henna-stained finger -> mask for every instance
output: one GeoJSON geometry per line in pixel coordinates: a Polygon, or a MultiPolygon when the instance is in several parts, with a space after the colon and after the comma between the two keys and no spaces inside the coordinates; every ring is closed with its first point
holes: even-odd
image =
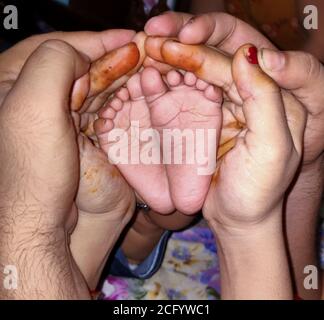
{"type": "Polygon", "coordinates": [[[135,68],[138,63],[140,58],[140,54],[136,44],[132,42],[118,49],[114,50],[110,52],[100,59],[93,63],[90,69],[90,87],[89,96],[95,95],[103,91],[112,84],[115,80],[128,73],[135,68]]]}
{"type": "Polygon", "coordinates": [[[153,67],[159,71],[160,73],[165,74],[171,70],[174,69],[174,66],[171,66],[165,63],[161,54],[161,48],[165,41],[174,39],[175,41],[175,38],[158,37],[147,37],[146,41],[145,42],[145,49],[147,56],[144,61],[143,64],[144,67],[153,67]]]}
{"type": "Polygon", "coordinates": [[[172,39],[164,37],[156,37],[148,36],[145,42],[145,50],[147,55],[156,61],[160,62],[164,62],[164,60],[161,53],[161,49],[164,43],[168,40],[172,40],[172,39]]]}
{"type": "Polygon", "coordinates": [[[95,62],[96,65],[91,67],[90,74],[93,68],[95,67],[96,75],[100,80],[101,76],[105,82],[100,81],[100,87],[98,87],[97,83],[93,83],[94,78],[90,76],[91,87],[97,90],[90,90],[88,97],[84,102],[80,111],[94,112],[98,111],[102,105],[106,102],[110,95],[120,87],[126,83],[129,78],[141,68],[146,55],[144,46],[147,35],[143,32],[140,32],[136,34],[131,43],[114,51],[119,55],[116,59],[115,56],[111,57],[109,53],[98,61],[104,60],[104,63],[95,62]],[[122,65],[118,65],[118,61],[122,61],[122,65]],[[108,75],[106,70],[107,66],[109,69],[108,75]],[[137,59],[135,59],[137,50],[137,59]]]}
{"type": "Polygon", "coordinates": [[[85,110],[84,106],[86,98],[90,98],[102,92],[114,83],[118,79],[128,73],[138,65],[140,58],[140,53],[134,41],[123,46],[108,53],[96,61],[92,63],[88,74],[77,80],[72,92],[71,103],[72,110],[78,110],[82,112],[85,110]]]}
{"type": "Polygon", "coordinates": [[[139,53],[139,57],[137,65],[130,70],[131,71],[126,74],[129,76],[130,76],[134,74],[141,68],[146,57],[145,44],[147,37],[147,35],[143,32],[138,32],[135,36],[132,41],[133,42],[135,43],[138,49],[139,53]]]}
{"type": "Polygon", "coordinates": [[[163,42],[161,49],[161,55],[163,59],[163,62],[184,70],[192,72],[199,78],[207,82],[222,88],[227,94],[230,99],[237,104],[241,105],[242,101],[238,93],[233,81],[231,67],[232,59],[223,53],[214,48],[209,47],[202,45],[186,45],[173,40],[168,40],[163,42]]]}
{"type": "Polygon", "coordinates": [[[173,39],[169,39],[164,37],[149,37],[146,39],[145,46],[146,52],[148,56],[155,60],[183,70],[193,72],[197,77],[210,83],[220,87],[225,91],[232,101],[238,104],[242,104],[242,100],[238,94],[232,78],[231,69],[231,65],[232,59],[223,53],[214,48],[203,45],[191,45],[183,44],[173,39]]]}

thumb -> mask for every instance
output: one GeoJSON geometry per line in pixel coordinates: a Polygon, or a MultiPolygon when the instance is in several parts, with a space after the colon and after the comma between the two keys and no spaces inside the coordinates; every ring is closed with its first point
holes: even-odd
{"type": "Polygon", "coordinates": [[[15,109],[15,112],[21,112],[25,115],[27,114],[52,115],[62,115],[62,111],[67,111],[70,105],[70,94],[74,81],[84,75],[89,70],[89,62],[87,58],[79,53],[71,46],[65,42],[57,40],[49,40],[41,44],[33,53],[26,62],[16,82],[6,100],[10,107],[15,109]]]}
{"type": "Polygon", "coordinates": [[[232,67],[233,78],[243,102],[243,112],[246,120],[248,131],[248,137],[254,140],[253,143],[268,148],[270,152],[273,146],[280,147],[278,144],[282,144],[282,150],[290,143],[287,140],[290,136],[280,89],[272,79],[262,71],[258,64],[258,55],[256,47],[248,44],[241,47],[235,54],[232,67]]]}
{"type": "Polygon", "coordinates": [[[312,113],[317,113],[319,109],[318,108],[322,106],[324,101],[323,95],[324,79],[324,67],[313,55],[303,52],[284,52],[268,49],[261,49],[260,54],[260,66],[262,70],[277,82],[280,87],[290,90],[300,101],[304,103],[307,109],[312,113]]]}

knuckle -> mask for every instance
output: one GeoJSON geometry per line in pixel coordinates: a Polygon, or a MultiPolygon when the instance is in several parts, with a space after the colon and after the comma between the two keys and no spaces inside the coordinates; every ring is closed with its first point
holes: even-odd
{"type": "Polygon", "coordinates": [[[64,55],[74,55],[75,52],[73,48],[67,43],[61,40],[55,39],[50,39],[52,40],[47,40],[40,44],[39,49],[42,50],[49,50],[57,54],[64,55]]]}

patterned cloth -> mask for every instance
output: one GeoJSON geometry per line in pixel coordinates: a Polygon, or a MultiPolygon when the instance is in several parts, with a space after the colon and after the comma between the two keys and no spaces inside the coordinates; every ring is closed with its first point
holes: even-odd
{"type": "MultiPolygon", "coordinates": [[[[187,230],[173,234],[169,241],[163,263],[158,272],[149,279],[145,280],[108,276],[103,286],[102,291],[103,299],[110,300],[188,300],[192,299],[203,300],[215,300],[219,299],[220,285],[220,278],[217,254],[214,237],[210,229],[206,226],[198,225],[187,230]]],[[[322,237],[321,256],[322,266],[324,269],[324,223],[322,229],[322,237]]]]}

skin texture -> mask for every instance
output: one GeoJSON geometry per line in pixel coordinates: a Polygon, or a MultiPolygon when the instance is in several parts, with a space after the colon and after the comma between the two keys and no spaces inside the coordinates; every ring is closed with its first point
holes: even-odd
{"type": "Polygon", "coordinates": [[[250,64],[247,60],[248,51],[251,45],[245,45],[238,50],[234,57],[232,69],[234,82],[243,101],[242,109],[246,120],[247,129],[242,131],[233,149],[222,158],[219,164],[218,180],[210,189],[202,212],[215,233],[220,249],[220,259],[222,294],[222,299],[291,299],[292,292],[288,262],[282,230],[283,200],[286,190],[292,181],[301,159],[302,151],[303,134],[306,120],[305,113],[299,103],[293,99],[283,99],[281,92],[273,80],[263,73],[259,66],[250,64]],[[285,110],[291,109],[299,110],[299,115],[290,122],[285,115],[285,110]],[[253,289],[246,289],[253,282],[253,289]],[[244,260],[244,266],[238,262],[244,260]],[[239,185],[235,181],[242,181],[239,185]],[[274,265],[272,261],[279,262],[274,265]],[[268,277],[263,277],[266,272],[268,277]],[[232,179],[234,175],[237,180],[232,179]]]}
{"type": "MultiPolygon", "coordinates": [[[[53,45],[55,47],[51,47],[52,43],[49,47],[55,51],[58,51],[58,53],[61,49],[64,53],[65,51],[63,50],[66,50],[70,52],[68,48],[64,46],[66,45],[61,43],[60,44],[56,43],[54,44],[53,45]]],[[[75,278],[78,278],[77,271],[75,272],[77,273],[72,272],[73,276],[71,277],[72,281],[76,281],[76,284],[77,282],[79,287],[80,285],[80,290],[75,290],[75,292],[80,292],[85,290],[82,287],[82,281],[80,277],[79,280],[75,280],[75,278]],[[76,275],[75,277],[74,275],[75,273],[76,275]]],[[[2,92],[7,92],[8,86],[9,88],[8,84],[10,84],[10,80],[14,80],[14,78],[10,78],[12,79],[6,79],[3,84],[5,85],[1,87],[2,92]]],[[[67,270],[70,269],[74,270],[75,266],[75,264],[68,259],[70,258],[67,258],[66,264],[67,270]]],[[[66,227],[69,229],[72,224],[73,224],[73,219],[69,219],[67,219],[67,222],[66,227]],[[72,222],[70,221],[71,220],[72,220],[72,222]]],[[[77,79],[80,75],[81,77],[86,75],[86,73],[81,72],[82,73],[76,73],[75,76],[77,79]]],[[[61,224],[61,221],[59,220],[55,221],[51,221],[50,223],[54,223],[54,225],[61,224]]],[[[12,190],[13,192],[14,188],[12,189],[8,188],[10,189],[7,191],[9,195],[12,195],[12,190]]],[[[73,218],[73,212],[76,212],[72,210],[70,212],[71,214],[69,215],[73,218]]],[[[68,191],[67,193],[63,195],[68,197],[70,193],[68,191]]],[[[59,211],[63,212],[65,211],[63,207],[59,210],[59,211]]],[[[50,215],[48,216],[52,216],[52,213],[48,212],[49,213],[44,216],[50,215]]],[[[81,57],[81,61],[84,58],[87,63],[87,59],[85,59],[82,55],[81,57]]],[[[4,114],[5,116],[7,111],[4,107],[4,114]]],[[[4,215],[7,214],[5,209],[1,211],[5,213],[4,215]]],[[[74,183],[75,181],[75,179],[69,179],[74,183]]],[[[64,86],[62,85],[63,88],[67,86],[66,85],[65,83],[64,86]]],[[[25,70],[27,70],[26,73],[28,76],[28,69],[25,70]]],[[[5,121],[9,119],[4,117],[5,121]]],[[[66,253],[64,253],[63,256],[66,257],[66,253]]],[[[53,62],[57,60],[53,58],[53,62]]],[[[39,211],[43,209],[41,208],[37,209],[39,210],[39,211]]],[[[26,192],[27,196],[29,193],[30,192],[26,192]]],[[[84,68],[84,72],[86,71],[86,68],[84,68]]],[[[9,129],[8,124],[6,128],[9,129]]],[[[49,49],[47,48],[45,46],[45,49],[49,49]]],[[[26,67],[27,69],[28,65],[28,63],[26,67]]],[[[56,172],[54,169],[53,171],[56,173],[56,172]]],[[[64,206],[64,200],[63,202],[63,206],[64,206]]],[[[67,92],[65,91],[63,90],[63,92],[67,92]]],[[[19,92],[18,88],[17,91],[19,92]]],[[[23,76],[22,79],[24,79],[23,76]]],[[[10,130],[7,131],[10,132],[10,130]]],[[[63,163],[65,163],[64,160],[63,163]]],[[[5,175],[4,175],[5,177],[7,176],[5,175]]],[[[7,180],[10,181],[10,179],[7,180]]],[[[48,227],[48,226],[49,225],[45,226],[48,227]]],[[[70,272],[69,270],[68,274],[70,272]]],[[[52,278],[55,279],[55,278],[56,277],[52,278]]],[[[32,59],[31,61],[33,62],[32,59]]],[[[89,63],[88,66],[89,68],[89,63]]],[[[9,121],[7,122],[10,123],[9,121]]],[[[28,201],[28,196],[27,199],[28,201]]],[[[62,291],[57,291],[60,292],[62,291]]],[[[8,172],[7,174],[9,174],[8,172]]],[[[39,189],[41,189],[40,187],[39,189]]],[[[68,200],[67,202],[69,202],[68,200]]],[[[6,208],[8,208],[7,206],[6,208]]],[[[6,252],[5,250],[4,252],[6,252]]],[[[71,287],[73,287],[72,285],[71,287]]],[[[88,54],[89,56],[89,53],[88,54]]],[[[90,55],[91,57],[91,54],[90,55]]],[[[28,80],[28,77],[27,78],[28,80]]],[[[57,83],[56,84],[57,86],[57,83]]],[[[23,126],[22,127],[23,129],[23,126]]],[[[9,198],[10,200],[10,197],[9,198]]],[[[54,202],[53,203],[54,205],[54,202]]],[[[28,213],[28,210],[27,211],[28,213]]],[[[37,210],[36,211],[37,213],[37,210]]],[[[45,247],[46,249],[46,246],[45,247]]],[[[64,246],[63,247],[64,249],[64,246]]]]}
{"type": "MultiPolygon", "coordinates": [[[[114,98],[99,113],[100,118],[96,121],[95,125],[100,145],[110,158],[109,152],[117,144],[108,140],[110,134],[116,129],[122,129],[126,131],[128,143],[125,147],[128,161],[130,146],[137,142],[131,140],[131,121],[138,121],[140,126],[139,133],[152,128],[159,132],[162,142],[164,129],[198,129],[203,130],[207,134],[207,129],[214,129],[216,134],[212,141],[204,141],[204,152],[214,156],[220,129],[221,119],[221,111],[220,106],[222,99],[222,92],[205,82],[199,80],[192,74],[188,73],[183,76],[174,70],[169,72],[164,81],[160,73],[155,68],[146,68],[141,74],[137,74],[131,77],[125,88],[116,93],[114,98]]],[[[194,214],[201,209],[206,196],[212,175],[214,171],[214,164],[210,158],[208,164],[209,173],[204,175],[199,175],[199,168],[204,167],[197,163],[180,165],[171,163],[165,164],[116,164],[122,173],[140,196],[152,209],[162,214],[174,211],[174,206],[180,211],[187,214],[194,214]],[[143,184],[141,178],[146,177],[147,184],[143,184]]],[[[153,145],[151,141],[148,143],[140,142],[139,147],[140,153],[146,155],[145,147],[153,145]]],[[[156,141],[156,153],[160,156],[160,143],[156,141]]],[[[186,148],[178,150],[185,160],[186,148]]],[[[167,150],[163,150],[163,156],[167,157],[167,150]]]]}
{"type": "Polygon", "coordinates": [[[226,92],[233,102],[240,103],[243,103],[237,93],[235,86],[232,86],[231,63],[231,58],[226,56],[213,48],[199,45],[185,45],[177,41],[164,38],[148,37],[145,43],[145,48],[148,56],[160,62],[167,64],[176,68],[188,71],[194,73],[199,78],[209,83],[211,83],[221,88],[226,92]]]}
{"type": "MultiPolygon", "coordinates": [[[[90,66],[90,61],[94,61],[107,52],[130,41],[135,33],[119,30],[102,33],[58,33],[34,37],[26,40],[2,54],[0,59],[1,75],[1,145],[1,162],[5,161],[7,165],[0,168],[1,182],[0,186],[1,202],[1,265],[15,264],[22,283],[18,290],[10,291],[1,291],[1,296],[5,298],[63,299],[74,298],[89,298],[88,289],[78,267],[75,263],[77,252],[73,252],[74,260],[68,246],[69,234],[75,226],[77,218],[83,230],[83,239],[89,234],[90,226],[97,228],[99,219],[89,217],[88,213],[79,215],[74,201],[79,183],[79,156],[76,140],[82,116],[69,112],[68,97],[73,88],[73,82],[86,76],[90,66]],[[21,141],[19,149],[14,141],[21,141]],[[77,48],[81,53],[77,52],[68,42],[77,48]],[[28,129],[31,124],[35,132],[28,129]],[[52,38],[61,40],[44,41],[52,38]],[[25,82],[34,85],[26,87],[25,82]],[[6,159],[16,159],[14,163],[6,159]],[[44,82],[44,73],[48,79],[44,82]],[[19,184],[13,184],[19,178],[19,184]],[[61,150],[58,157],[56,150],[61,150]],[[26,159],[33,159],[32,164],[26,159]],[[33,277],[36,270],[37,278],[33,277]],[[47,270],[45,275],[41,270],[47,270]],[[24,214],[19,214],[22,209],[24,214]]],[[[91,198],[87,202],[83,190],[88,188],[81,180],[81,188],[77,203],[80,207],[85,202],[90,213],[98,213],[102,210],[106,215],[99,224],[108,223],[111,227],[113,219],[115,225],[121,225],[130,218],[127,207],[132,214],[131,202],[116,206],[110,203],[108,209],[114,212],[111,216],[91,198]]],[[[88,160],[92,160],[92,165],[100,163],[100,155],[83,149],[81,169],[87,171],[88,160]]],[[[89,142],[85,142],[88,149],[93,147],[89,142]]],[[[107,165],[103,165],[101,170],[108,171],[107,165]]],[[[82,135],[79,142],[82,152],[82,135]]],[[[126,184],[121,179],[121,186],[126,184]]]]}
{"type": "MultiPolygon", "coordinates": [[[[263,65],[266,55],[259,57],[262,69],[278,83],[300,101],[307,112],[307,119],[304,143],[305,148],[304,161],[285,199],[285,235],[287,239],[291,264],[293,272],[293,283],[299,296],[305,299],[318,299],[321,294],[321,282],[318,290],[305,290],[303,283],[305,277],[303,270],[306,265],[318,265],[315,246],[318,214],[324,182],[323,149],[322,142],[323,130],[323,108],[324,104],[322,90],[323,68],[316,58],[308,54],[285,52],[286,63],[274,62],[274,69],[270,70],[263,65]]],[[[176,37],[184,44],[198,44],[203,43],[215,47],[232,56],[243,43],[251,42],[258,48],[276,49],[269,41],[257,31],[250,26],[236,18],[227,14],[215,12],[195,17],[186,14],[176,13],[169,13],[150,19],[145,28],[146,33],[151,36],[176,37]]],[[[244,123],[240,109],[234,104],[229,102],[226,109],[237,118],[237,123],[244,123]]],[[[230,130],[232,136],[236,135],[230,130]]],[[[228,147],[232,147],[233,141],[228,147]]]]}
{"type": "Polygon", "coordinates": [[[153,209],[163,214],[168,214],[174,211],[174,206],[171,199],[165,166],[162,164],[144,164],[140,161],[153,144],[154,152],[160,155],[160,147],[157,139],[147,142],[139,141],[138,147],[139,153],[139,164],[128,163],[131,148],[138,143],[132,136],[132,122],[136,121],[139,126],[139,135],[152,128],[149,106],[147,104],[141,86],[141,74],[135,74],[126,82],[126,87],[116,92],[113,98],[109,100],[107,104],[99,113],[99,118],[95,123],[95,127],[99,142],[102,149],[112,161],[116,161],[109,152],[120,145],[120,143],[109,140],[109,135],[117,130],[122,130],[122,139],[127,139],[126,143],[123,149],[126,153],[122,160],[127,163],[117,163],[116,165],[136,192],[139,197],[153,209]],[[144,176],[146,183],[142,184],[144,176]]]}
{"type": "Polygon", "coordinates": [[[137,64],[139,60],[139,52],[135,43],[130,43],[121,48],[115,50],[109,53],[105,56],[92,64],[90,71],[90,90],[89,94],[90,96],[98,93],[102,91],[112,84],[112,83],[122,75],[126,74],[132,70],[137,64]],[[104,69],[107,72],[103,72],[104,69]]]}
{"type": "MultiPolygon", "coordinates": [[[[11,177],[18,173],[7,166],[1,166],[1,196],[8,201],[1,204],[1,264],[12,263],[18,267],[18,272],[25,285],[15,292],[0,292],[5,297],[18,298],[51,298],[60,299],[89,297],[84,278],[90,288],[94,289],[109,253],[120,233],[130,219],[134,210],[134,196],[128,185],[115,168],[108,163],[105,156],[79,130],[83,130],[93,137],[91,128],[96,117],[91,111],[96,109],[97,96],[89,97],[89,71],[96,65],[102,55],[107,65],[117,66],[106,59],[116,47],[122,47],[123,54],[129,46],[122,46],[131,40],[136,42],[140,55],[139,61],[130,74],[134,73],[142,64],[144,57],[143,53],[144,41],[143,33],[138,34],[133,38],[134,32],[117,30],[99,33],[86,32],[76,33],[55,33],[29,38],[1,55],[0,64],[1,71],[0,80],[1,103],[9,92],[18,91],[17,96],[21,95],[21,88],[17,89],[16,81],[25,62],[39,45],[48,39],[61,39],[50,43],[48,47],[43,45],[38,49],[36,61],[42,60],[42,55],[51,57],[50,61],[44,60],[45,64],[53,67],[59,76],[60,67],[70,72],[69,66],[76,64],[65,59],[75,59],[75,50],[66,43],[73,44],[79,51],[78,59],[85,60],[84,74],[75,74],[76,80],[71,86],[72,97],[71,108],[73,109],[73,97],[81,93],[86,98],[78,113],[58,113],[59,120],[49,120],[56,124],[64,124],[68,136],[76,137],[75,130],[78,135],[78,147],[80,159],[80,170],[76,157],[77,153],[73,137],[68,146],[64,137],[64,144],[58,141],[60,150],[69,150],[60,166],[68,165],[68,168],[60,167],[55,170],[52,166],[50,170],[56,177],[47,179],[57,183],[68,180],[67,189],[57,188],[64,197],[69,199],[65,205],[60,194],[60,204],[56,200],[55,186],[36,185],[35,191],[47,196],[42,203],[46,204],[45,208],[31,196],[29,187],[19,195],[8,181],[13,181],[11,177]],[[27,230],[4,229],[8,220],[21,226],[29,226],[27,230]],[[35,279],[29,276],[30,272],[40,269],[53,271],[51,275],[38,272],[35,279]],[[14,249],[20,240],[25,245],[19,249],[26,253],[23,260],[19,257],[20,251],[14,249]],[[76,204],[71,201],[76,190],[75,183],[79,178],[76,204]],[[34,240],[35,234],[32,229],[37,226],[41,231],[34,240]],[[65,218],[61,221],[57,219],[57,208],[65,218]],[[18,215],[17,208],[25,208],[24,216],[18,215]],[[61,61],[67,63],[68,67],[61,66],[61,61]],[[57,172],[64,172],[64,176],[58,176],[57,172]],[[25,236],[17,238],[17,233],[25,236]],[[42,279],[42,287],[37,283],[42,279]],[[47,187],[54,188],[47,192],[47,187]],[[115,197],[122,194],[124,198],[115,197]],[[47,251],[47,259],[43,257],[47,251]],[[71,240],[70,246],[65,245],[71,240]],[[23,279],[22,272],[27,276],[23,279]],[[18,205],[13,207],[12,202],[18,205]],[[65,121],[68,114],[69,120],[65,121]],[[40,222],[39,217],[44,217],[40,222]],[[46,49],[46,53],[40,52],[46,49]]],[[[25,121],[18,126],[21,130],[15,132],[15,137],[23,136],[33,142],[31,146],[42,150],[44,140],[29,135],[24,131],[26,124],[30,124],[34,114],[40,116],[39,124],[48,119],[57,108],[48,106],[50,109],[39,108],[31,96],[30,108],[23,112],[25,121]]],[[[8,141],[6,145],[1,144],[2,156],[10,156],[12,152],[16,152],[9,143],[12,132],[9,127],[16,128],[20,113],[16,103],[12,108],[2,107],[2,142],[8,141]],[[12,120],[15,124],[10,126],[12,120]]],[[[118,78],[109,88],[100,87],[104,94],[112,92],[130,77],[116,72],[113,77],[118,78]]],[[[29,167],[17,164],[16,170],[20,168],[22,176],[29,167]]],[[[41,137],[48,137],[43,127],[37,131],[41,137]]],[[[48,86],[43,92],[50,92],[52,102],[55,95],[48,86]]],[[[47,154],[53,146],[53,140],[48,140],[47,154]]],[[[26,83],[33,83],[33,76],[27,74],[26,83]]],[[[62,92],[67,95],[68,85],[64,83],[62,92]]],[[[59,127],[51,126],[51,136],[55,132],[59,127]]],[[[37,94],[39,103],[46,98],[37,94]]],[[[55,78],[50,82],[56,85],[60,82],[55,78]]],[[[35,168],[37,172],[42,167],[38,164],[35,168]]],[[[53,77],[54,73],[49,70],[48,76],[53,77]]],[[[66,97],[58,101],[68,101],[66,97]]],[[[105,75],[105,67],[101,71],[105,75]]],[[[36,71],[37,64],[32,68],[36,71]]],[[[63,77],[68,75],[63,72],[63,77]]],[[[42,196],[37,196],[38,201],[42,196]]]]}

